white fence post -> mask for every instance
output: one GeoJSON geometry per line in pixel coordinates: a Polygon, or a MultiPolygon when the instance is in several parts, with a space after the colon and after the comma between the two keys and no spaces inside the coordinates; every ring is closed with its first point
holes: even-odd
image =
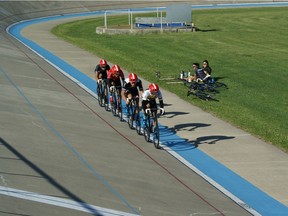
{"type": "Polygon", "coordinates": [[[104,26],[106,30],[107,28],[107,11],[105,11],[104,16],[104,26]]]}
{"type": "Polygon", "coordinates": [[[131,21],[130,20],[131,29],[133,29],[133,13],[134,12],[130,11],[131,13],[131,17],[130,15],[131,21]]]}

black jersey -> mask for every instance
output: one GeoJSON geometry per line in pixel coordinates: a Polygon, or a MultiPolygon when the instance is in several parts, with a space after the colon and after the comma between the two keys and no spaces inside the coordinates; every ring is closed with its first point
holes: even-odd
{"type": "Polygon", "coordinates": [[[95,69],[95,73],[98,72],[98,77],[100,73],[102,75],[102,79],[107,79],[107,71],[110,70],[110,66],[107,64],[105,67],[105,68],[100,67],[100,64],[98,64],[95,69]]]}

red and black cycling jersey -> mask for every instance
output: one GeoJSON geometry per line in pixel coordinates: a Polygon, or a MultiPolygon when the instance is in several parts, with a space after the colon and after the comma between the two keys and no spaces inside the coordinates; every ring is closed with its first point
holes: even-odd
{"type": "Polygon", "coordinates": [[[121,78],[124,83],[124,74],[122,70],[121,70],[118,72],[116,72],[111,69],[108,72],[107,77],[108,81],[108,85],[111,86],[113,81],[114,83],[114,85],[117,86],[121,86],[121,78]]]}

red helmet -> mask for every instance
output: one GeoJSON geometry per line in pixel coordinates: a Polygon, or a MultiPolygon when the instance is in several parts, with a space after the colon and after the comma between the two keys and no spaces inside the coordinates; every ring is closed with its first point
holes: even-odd
{"type": "Polygon", "coordinates": [[[99,64],[100,64],[101,67],[105,67],[107,64],[106,60],[102,59],[101,59],[99,64]]]}
{"type": "Polygon", "coordinates": [[[152,82],[149,86],[150,93],[151,92],[157,93],[159,90],[159,86],[157,84],[153,83],[152,82]]]}
{"type": "Polygon", "coordinates": [[[112,66],[112,71],[115,72],[120,72],[121,71],[120,66],[116,65],[112,66]]]}
{"type": "Polygon", "coordinates": [[[129,76],[129,81],[132,82],[136,82],[138,78],[136,74],[134,73],[130,73],[129,76]]]}

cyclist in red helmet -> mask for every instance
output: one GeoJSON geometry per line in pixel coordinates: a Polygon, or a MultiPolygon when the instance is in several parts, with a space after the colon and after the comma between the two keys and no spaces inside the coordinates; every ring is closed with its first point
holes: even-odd
{"type": "MultiPolygon", "coordinates": [[[[157,107],[156,98],[158,98],[160,107],[161,114],[163,115],[165,114],[164,105],[164,104],[161,91],[160,92],[159,87],[157,84],[153,83],[151,83],[148,89],[146,89],[142,95],[142,108],[145,116],[146,114],[145,110],[148,108],[153,109],[153,108],[156,109],[157,107]]],[[[157,112],[157,110],[154,111],[157,112]]]]}
{"type": "Polygon", "coordinates": [[[98,83],[99,82],[99,78],[100,79],[106,80],[107,78],[107,73],[109,69],[110,71],[110,66],[108,65],[106,60],[102,59],[101,59],[99,63],[100,64],[97,64],[95,69],[94,71],[95,75],[95,79],[98,83]]]}
{"type": "Polygon", "coordinates": [[[108,72],[107,79],[108,77],[108,85],[109,87],[114,86],[120,86],[120,88],[122,84],[121,83],[121,79],[124,84],[124,76],[123,72],[120,67],[121,66],[115,65],[113,65],[111,69],[108,72]]]}
{"type": "Polygon", "coordinates": [[[132,98],[135,98],[137,103],[136,106],[136,110],[138,113],[139,109],[139,90],[142,96],[143,92],[143,87],[142,82],[135,73],[130,73],[128,77],[128,78],[125,79],[123,87],[121,93],[122,97],[126,102],[127,105],[130,101],[131,103],[132,98]]]}
{"type": "Polygon", "coordinates": [[[104,90],[105,98],[105,103],[109,103],[107,101],[106,93],[107,95],[107,73],[109,69],[110,71],[110,66],[108,65],[106,60],[105,59],[101,59],[99,63],[100,64],[97,64],[95,69],[94,71],[95,75],[95,79],[98,84],[101,80],[102,81],[105,87],[105,92],[104,90]]]}
{"type": "MultiPolygon", "coordinates": [[[[113,65],[111,69],[108,72],[107,78],[108,82],[108,86],[110,90],[110,93],[112,93],[112,87],[115,87],[121,96],[121,87],[123,82],[124,84],[124,74],[119,65],[113,65]]],[[[110,101],[112,100],[112,96],[110,94],[110,101]]],[[[120,101],[117,102],[121,102],[121,99],[120,101]]],[[[119,112],[121,111],[119,110],[118,110],[119,112]]]]}

